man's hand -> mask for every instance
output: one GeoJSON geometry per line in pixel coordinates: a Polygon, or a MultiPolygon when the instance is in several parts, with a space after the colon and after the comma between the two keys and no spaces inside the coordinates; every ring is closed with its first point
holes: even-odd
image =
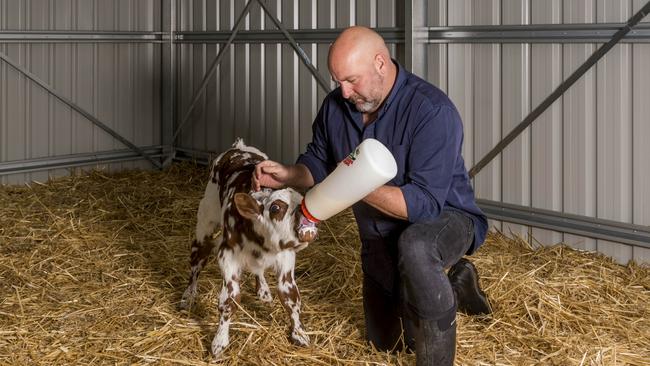
{"type": "Polygon", "coordinates": [[[252,186],[253,190],[258,191],[263,187],[268,187],[274,189],[279,189],[289,186],[295,188],[308,188],[314,185],[314,181],[310,171],[305,165],[300,164],[287,166],[277,162],[269,160],[265,160],[256,165],[252,179],[252,186]]]}
{"type": "Polygon", "coordinates": [[[252,180],[253,189],[258,192],[263,187],[267,187],[275,189],[283,188],[287,185],[289,177],[289,168],[279,163],[269,160],[265,160],[256,165],[252,180]]]}

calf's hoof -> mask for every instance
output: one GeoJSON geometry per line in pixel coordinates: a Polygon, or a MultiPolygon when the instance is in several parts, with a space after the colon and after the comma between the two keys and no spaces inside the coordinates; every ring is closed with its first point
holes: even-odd
{"type": "Polygon", "coordinates": [[[309,346],[310,342],[310,339],[304,329],[294,329],[291,333],[291,334],[290,338],[293,344],[300,346],[305,347],[309,346]]]}
{"type": "Polygon", "coordinates": [[[213,357],[216,358],[220,357],[224,349],[228,346],[229,342],[229,337],[228,330],[224,327],[220,326],[212,342],[211,349],[213,357]]]}
{"type": "Polygon", "coordinates": [[[186,290],[182,297],[178,306],[180,310],[189,310],[193,306],[194,300],[194,296],[186,290]]]}
{"type": "Polygon", "coordinates": [[[267,289],[259,289],[257,293],[259,299],[263,302],[267,303],[271,303],[273,300],[273,298],[269,290],[267,289]]]}
{"type": "Polygon", "coordinates": [[[220,358],[224,350],[228,345],[228,340],[218,340],[216,336],[214,340],[213,340],[211,348],[213,359],[216,360],[220,358]]]}

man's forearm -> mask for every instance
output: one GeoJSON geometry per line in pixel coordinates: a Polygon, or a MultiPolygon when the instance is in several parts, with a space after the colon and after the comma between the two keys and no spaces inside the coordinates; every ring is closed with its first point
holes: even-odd
{"type": "Polygon", "coordinates": [[[402,192],[399,187],[390,186],[384,185],[372,192],[362,200],[363,201],[385,214],[394,218],[405,220],[408,220],[407,206],[402,192]]]}
{"type": "Polygon", "coordinates": [[[314,180],[309,169],[305,165],[301,164],[294,165],[288,166],[289,171],[289,180],[287,185],[297,188],[311,188],[314,184],[314,180]]]}

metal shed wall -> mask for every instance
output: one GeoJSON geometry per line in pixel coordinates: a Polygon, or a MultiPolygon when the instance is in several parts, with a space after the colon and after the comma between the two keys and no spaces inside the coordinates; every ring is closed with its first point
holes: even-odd
{"type": "MultiPolygon", "coordinates": [[[[617,46],[474,179],[478,198],[641,225],[650,225],[650,166],[643,159],[650,151],[643,141],[650,137],[650,104],[645,102],[650,94],[650,72],[642,66],[650,63],[650,45],[641,43],[624,43],[617,46]]],[[[268,152],[273,159],[291,163],[311,136],[310,126],[325,94],[287,43],[238,43],[232,45],[180,139],[180,147],[197,150],[222,151],[239,135],[268,152]]],[[[418,73],[448,92],[462,114],[465,124],[464,156],[470,168],[599,46],[595,43],[469,43],[429,44],[420,60],[425,68],[418,73]]],[[[413,1],[423,7],[427,26],[594,23],[625,22],[645,1],[638,0],[522,0],[436,0],[413,1]]],[[[374,27],[403,27],[404,4],[390,0],[284,0],[266,2],[288,29],[326,29],[358,24],[374,27]]],[[[623,263],[631,259],[650,262],[650,249],[513,224],[492,221],[496,228],[548,244],[564,241],[575,247],[604,253],[623,263]]],[[[230,29],[246,2],[230,0],[213,1],[197,0],[179,4],[179,30],[205,31],[230,29]]],[[[181,46],[179,58],[179,114],[186,110],[194,90],[219,50],[217,44],[186,44],[181,46]]],[[[323,76],[329,80],[326,64],[327,44],[300,44],[323,76]]],[[[242,29],[276,29],[256,5],[242,29]]],[[[393,45],[394,54],[403,62],[399,49],[393,45]]]]}
{"type": "MultiPolygon", "coordinates": [[[[458,106],[465,123],[464,156],[470,168],[600,45],[596,43],[460,42],[426,44],[424,52],[410,55],[409,23],[430,26],[603,23],[624,22],[646,1],[642,0],[414,0],[403,2],[391,0],[266,0],[267,7],[288,29],[328,30],[358,24],[401,31],[405,39],[389,45],[398,61],[418,63],[417,73],[444,89],[458,106]]],[[[650,167],[645,160],[650,148],[645,142],[650,136],[650,70],[650,47],[649,43],[620,43],[474,179],[478,198],[528,207],[646,226],[650,226],[650,167]]],[[[139,43],[107,43],[77,42],[55,43],[1,43],[0,50],[138,146],[168,145],[174,123],[179,124],[210,63],[223,46],[217,41],[191,43],[168,33],[158,33],[154,41],[139,43]]],[[[237,42],[232,44],[177,141],[177,149],[222,152],[238,136],[268,152],[273,159],[291,163],[311,138],[311,123],[325,94],[288,43],[237,42]]],[[[175,32],[229,31],[247,2],[243,0],[137,0],[0,0],[0,30],[60,30],[175,32]]],[[[6,64],[0,62],[0,164],[80,153],[111,151],[124,146],[6,64]]],[[[496,228],[551,244],[562,240],[575,247],[602,252],[625,264],[629,259],[650,263],[650,248],[493,221],[496,228]]],[[[325,80],[330,80],[326,64],[327,42],[300,44],[325,80]]],[[[245,19],[244,30],[272,31],[276,29],[257,4],[245,19]]],[[[21,183],[69,172],[60,170],[0,176],[0,183],[21,183]]],[[[108,165],[114,169],[150,165],[141,161],[108,165]]]]}
{"type": "MultiPolygon", "coordinates": [[[[160,145],[160,79],[161,45],[152,43],[0,43],[0,51],[93,115],[138,146],[160,145]]],[[[81,153],[87,153],[125,149],[125,146],[5,63],[0,61],[0,163],[81,153]]],[[[9,31],[159,31],[161,27],[161,1],[150,0],[0,0],[0,30],[9,31]]],[[[36,180],[45,180],[52,175],[68,175],[68,170],[52,170],[41,172],[0,175],[0,183],[15,184],[36,180]]],[[[151,164],[137,161],[132,163],[110,163],[111,170],[139,166],[147,168],[151,164]]]]}
{"type": "MultiPolygon", "coordinates": [[[[475,189],[480,198],[640,225],[650,226],[650,167],[648,163],[650,128],[650,43],[620,43],[590,70],[475,178],[475,189]]],[[[424,75],[449,93],[461,112],[466,128],[465,158],[468,166],[472,166],[595,51],[599,43],[571,43],[427,44],[424,75]]],[[[593,23],[623,23],[647,1],[589,0],[496,0],[484,1],[455,0],[429,2],[427,21],[429,26],[593,23]]],[[[650,249],[506,223],[495,223],[501,230],[532,238],[545,245],[563,241],[577,248],[599,251],[623,263],[633,259],[640,262],[650,262],[650,249]]]]}
{"type": "MultiPolygon", "coordinates": [[[[311,125],[325,94],[289,44],[285,43],[248,44],[233,43],[209,84],[202,100],[178,140],[180,148],[219,152],[229,147],[236,137],[242,137],[249,143],[259,147],[273,159],[292,163],[311,138],[311,125]]],[[[391,0],[271,0],[265,3],[287,29],[320,29],[343,28],[356,24],[378,27],[396,27],[396,2],[391,0]]],[[[196,0],[178,3],[178,31],[229,31],[244,8],[247,1],[222,0],[218,1],[196,0]]],[[[186,109],[211,60],[215,58],[222,44],[182,44],[179,49],[179,120],[186,109]]],[[[300,45],[326,81],[331,80],[327,67],[328,43],[314,43],[300,45]]],[[[262,30],[277,29],[256,3],[241,30],[262,30]]]]}

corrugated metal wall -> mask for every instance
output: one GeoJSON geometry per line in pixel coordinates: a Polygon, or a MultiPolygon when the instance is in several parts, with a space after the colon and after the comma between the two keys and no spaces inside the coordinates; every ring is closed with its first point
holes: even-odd
{"type": "MultiPolygon", "coordinates": [[[[625,43],[616,46],[541,116],[496,159],[475,177],[476,192],[481,198],[640,225],[650,225],[650,165],[647,161],[650,151],[647,141],[650,135],[650,43],[625,43]]],[[[599,44],[433,44],[427,46],[426,76],[429,80],[445,89],[460,109],[466,128],[465,159],[469,167],[475,163],[596,50],[599,44]]],[[[647,1],[589,0],[492,0],[488,1],[450,0],[429,3],[429,26],[574,23],[619,23],[627,21],[647,1]]],[[[623,263],[631,259],[650,262],[650,253],[648,249],[517,225],[494,223],[506,232],[532,237],[544,244],[564,241],[575,247],[602,252],[623,263]]]]}
{"type": "MultiPolygon", "coordinates": [[[[479,198],[642,225],[650,225],[650,167],[645,157],[650,155],[650,80],[650,43],[619,44],[474,179],[479,198]]],[[[325,94],[287,43],[249,44],[233,43],[180,137],[178,147],[221,152],[239,135],[267,152],[274,159],[291,163],[310,139],[312,121],[325,94]]],[[[427,44],[423,76],[447,92],[459,108],[465,123],[464,156],[470,168],[600,45],[587,43],[545,44],[536,43],[472,44],[427,44]]],[[[0,50],[139,146],[161,144],[161,45],[150,43],[126,44],[0,44],[0,50]]],[[[0,63],[0,162],[124,148],[121,144],[5,64],[0,63]]],[[[639,0],[426,0],[426,18],[429,26],[624,22],[646,1],[639,0]]],[[[0,30],[61,30],[161,31],[161,0],[0,0],[0,30]]],[[[269,9],[290,29],[327,29],[359,24],[375,27],[404,27],[404,3],[393,0],[268,0],[269,9]]],[[[245,5],[245,0],[176,1],[177,31],[229,31],[245,5]]],[[[181,120],[210,62],[220,50],[217,44],[183,44],[177,45],[176,122],[181,120]]],[[[497,228],[546,243],[565,241],[578,248],[597,250],[625,263],[630,259],[650,262],[650,250],[507,223],[493,222],[497,228]]],[[[328,80],[326,44],[301,44],[324,78],[328,80]]],[[[254,6],[242,29],[276,29],[258,6],[254,6]]],[[[0,183],[20,183],[66,172],[49,171],[0,177],[0,183]]],[[[403,61],[404,47],[391,45],[394,56],[403,61]]],[[[133,167],[133,163],[115,164],[115,168],[133,167]]]]}
{"type": "MultiPolygon", "coordinates": [[[[107,43],[35,44],[0,44],[0,51],[36,75],[66,97],[76,103],[135,144],[141,146],[160,145],[160,68],[161,46],[156,44],[111,44],[107,43]]],[[[79,153],[124,149],[123,145],[5,63],[0,61],[0,162],[79,153]]],[[[0,0],[0,30],[45,30],[146,31],[160,30],[161,8],[157,0],[0,0]]],[[[8,175],[0,177],[0,183],[21,183],[33,180],[46,180],[49,175],[69,174],[67,170],[8,175]]],[[[137,166],[150,167],[148,163],[129,163],[111,164],[111,168],[118,169],[137,166]]]]}
{"type": "MultiPolygon", "coordinates": [[[[650,64],[650,44],[619,44],[475,178],[477,197],[498,201],[643,225],[650,225],[650,166],[642,157],[650,155],[650,148],[642,142],[650,137],[650,71],[644,65],[650,64]]],[[[310,138],[310,125],[324,95],[288,44],[237,44],[232,46],[188,128],[183,133],[180,146],[201,150],[222,151],[239,135],[267,151],[273,159],[292,162],[310,138]]],[[[424,77],[448,92],[462,114],[465,124],[464,154],[468,167],[472,166],[535,107],[597,48],[598,44],[432,44],[427,46],[424,77]]],[[[646,1],[581,0],[436,0],[427,2],[427,23],[433,26],[624,22],[646,1]]],[[[357,24],[379,27],[401,26],[399,2],[378,0],[316,1],[285,0],[268,2],[287,28],[334,28],[357,24]]],[[[650,262],[650,253],[647,249],[506,223],[492,222],[497,228],[545,243],[566,242],[577,248],[600,251],[622,262],[634,259],[650,262]]],[[[180,4],[180,30],[230,30],[245,2],[229,0],[215,1],[198,0],[180,4]]],[[[219,50],[217,45],[183,45],[180,57],[179,114],[184,111],[209,62],[219,50]]],[[[303,45],[304,50],[329,81],[326,64],[327,44],[303,45]]],[[[272,25],[257,6],[246,21],[245,29],[271,29],[272,25]]]]}
{"type": "MultiPolygon", "coordinates": [[[[233,44],[209,84],[203,100],[179,139],[180,147],[211,151],[221,151],[230,146],[236,137],[242,137],[249,143],[261,148],[274,159],[292,163],[311,138],[311,124],[325,95],[306,67],[301,62],[290,44],[233,44]]],[[[392,0],[277,0],[267,2],[268,6],[288,29],[319,29],[342,28],[356,24],[378,27],[396,27],[396,3],[392,0]]],[[[244,8],[246,1],[222,0],[197,0],[179,2],[179,31],[200,31],[231,30],[235,21],[244,8]]],[[[186,112],[193,95],[208,67],[219,51],[219,44],[186,44],[181,46],[179,54],[179,117],[186,112]]],[[[326,81],[331,80],[327,67],[328,44],[300,44],[326,81]]],[[[258,5],[254,5],[242,30],[277,29],[258,5]]]]}

